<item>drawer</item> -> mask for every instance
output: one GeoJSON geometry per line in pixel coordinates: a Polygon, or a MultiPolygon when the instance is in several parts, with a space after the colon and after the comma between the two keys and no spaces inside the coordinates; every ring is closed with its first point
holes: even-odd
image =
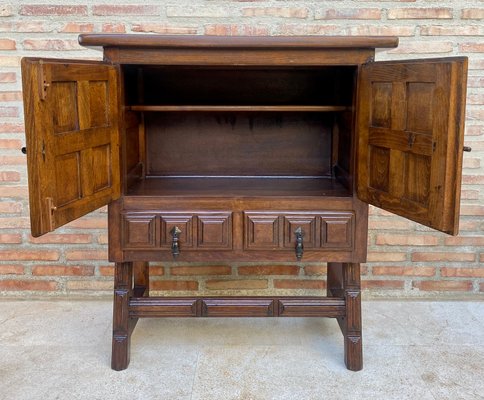
{"type": "Polygon", "coordinates": [[[124,250],[151,250],[160,249],[167,250],[171,249],[173,238],[173,229],[178,228],[178,243],[181,252],[193,250],[232,250],[232,212],[191,212],[165,211],[151,213],[141,212],[127,212],[122,215],[122,245],[124,250]]]}
{"type": "Polygon", "coordinates": [[[244,248],[250,250],[293,250],[296,245],[296,236],[295,232],[298,228],[302,228],[304,249],[309,250],[352,249],[354,234],[354,213],[350,211],[304,211],[300,212],[286,211],[271,212],[255,211],[246,211],[244,215],[244,248]]]}

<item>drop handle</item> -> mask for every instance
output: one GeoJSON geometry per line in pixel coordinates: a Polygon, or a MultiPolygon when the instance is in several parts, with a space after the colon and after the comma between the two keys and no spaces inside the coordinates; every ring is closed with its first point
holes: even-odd
{"type": "Polygon", "coordinates": [[[472,150],[472,148],[468,146],[464,146],[463,149],[464,152],[471,152],[472,150]]]}
{"type": "Polygon", "coordinates": [[[180,255],[179,236],[182,232],[177,226],[176,226],[172,228],[170,232],[172,236],[172,239],[171,250],[173,258],[176,259],[177,256],[180,255]]]}
{"type": "Polygon", "coordinates": [[[302,258],[304,250],[303,238],[304,234],[303,230],[300,226],[294,231],[296,238],[296,242],[295,251],[297,260],[300,261],[302,258]]]}

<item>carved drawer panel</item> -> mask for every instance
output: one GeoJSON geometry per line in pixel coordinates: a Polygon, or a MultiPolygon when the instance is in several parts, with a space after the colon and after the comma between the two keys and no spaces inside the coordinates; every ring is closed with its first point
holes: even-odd
{"type": "Polygon", "coordinates": [[[197,248],[202,249],[230,249],[232,245],[231,235],[232,231],[231,217],[231,213],[219,213],[221,214],[197,215],[197,248]]]}
{"type": "Polygon", "coordinates": [[[250,213],[245,213],[244,226],[245,247],[249,249],[265,250],[272,249],[276,249],[279,247],[280,239],[279,240],[280,232],[280,220],[279,216],[280,215],[262,212],[248,212],[250,213]]]}
{"type": "Polygon", "coordinates": [[[304,234],[303,239],[305,248],[310,249],[318,247],[317,234],[317,216],[313,214],[297,214],[293,215],[284,215],[284,247],[293,249],[296,244],[296,235],[295,233],[296,229],[301,228],[304,234]]]}
{"type": "Polygon", "coordinates": [[[179,235],[179,243],[182,248],[194,248],[193,227],[193,214],[173,212],[160,215],[161,245],[162,248],[170,248],[171,246],[173,237],[171,231],[177,226],[181,232],[179,235]]]}
{"type": "Polygon", "coordinates": [[[123,216],[123,247],[127,249],[145,249],[154,248],[157,246],[156,229],[156,216],[152,214],[138,214],[135,213],[131,214],[127,214],[123,216]]]}
{"type": "Polygon", "coordinates": [[[350,248],[353,246],[354,216],[352,212],[333,214],[321,215],[321,247],[326,248],[350,248]]]}

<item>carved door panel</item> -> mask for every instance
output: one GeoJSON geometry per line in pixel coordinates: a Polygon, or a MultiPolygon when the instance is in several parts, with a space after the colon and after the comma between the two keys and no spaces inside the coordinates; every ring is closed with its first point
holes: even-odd
{"type": "Polygon", "coordinates": [[[86,214],[106,204],[120,196],[118,110],[118,73],[115,67],[98,62],[37,59],[23,58],[22,63],[22,74],[24,98],[31,223],[32,236],[39,236],[86,214]]]}
{"type": "Polygon", "coordinates": [[[433,228],[452,234],[457,234],[459,212],[467,68],[467,58],[450,58],[448,59],[370,63],[361,67],[358,92],[358,105],[357,194],[361,200],[433,228]]]}

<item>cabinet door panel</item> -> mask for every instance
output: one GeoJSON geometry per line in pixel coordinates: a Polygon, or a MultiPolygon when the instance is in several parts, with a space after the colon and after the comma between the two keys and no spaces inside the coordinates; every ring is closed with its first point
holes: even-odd
{"type": "Polygon", "coordinates": [[[361,200],[428,226],[452,234],[457,234],[459,213],[467,68],[467,58],[450,58],[435,60],[380,62],[364,65],[360,72],[358,99],[358,121],[357,192],[361,200]]]}
{"type": "Polygon", "coordinates": [[[330,214],[321,216],[321,247],[326,248],[352,248],[353,244],[353,235],[354,231],[353,227],[354,221],[354,215],[351,213],[343,213],[341,214],[330,214]]]}
{"type": "Polygon", "coordinates": [[[128,249],[152,249],[157,246],[156,227],[156,216],[148,214],[133,214],[123,215],[123,248],[128,249]]]}
{"type": "Polygon", "coordinates": [[[259,212],[261,213],[245,213],[245,247],[249,249],[263,249],[261,250],[275,249],[279,248],[280,220],[279,216],[269,213],[259,212]]]}
{"type": "Polygon", "coordinates": [[[119,161],[118,102],[118,73],[115,67],[98,62],[27,59],[25,57],[22,61],[22,78],[24,99],[31,222],[32,236],[39,236],[100,207],[119,197],[120,193],[119,161]]]}
{"type": "Polygon", "coordinates": [[[224,214],[197,215],[198,222],[197,239],[197,248],[202,249],[220,249],[224,250],[232,248],[231,232],[232,231],[231,218],[231,213],[224,214]]]}

